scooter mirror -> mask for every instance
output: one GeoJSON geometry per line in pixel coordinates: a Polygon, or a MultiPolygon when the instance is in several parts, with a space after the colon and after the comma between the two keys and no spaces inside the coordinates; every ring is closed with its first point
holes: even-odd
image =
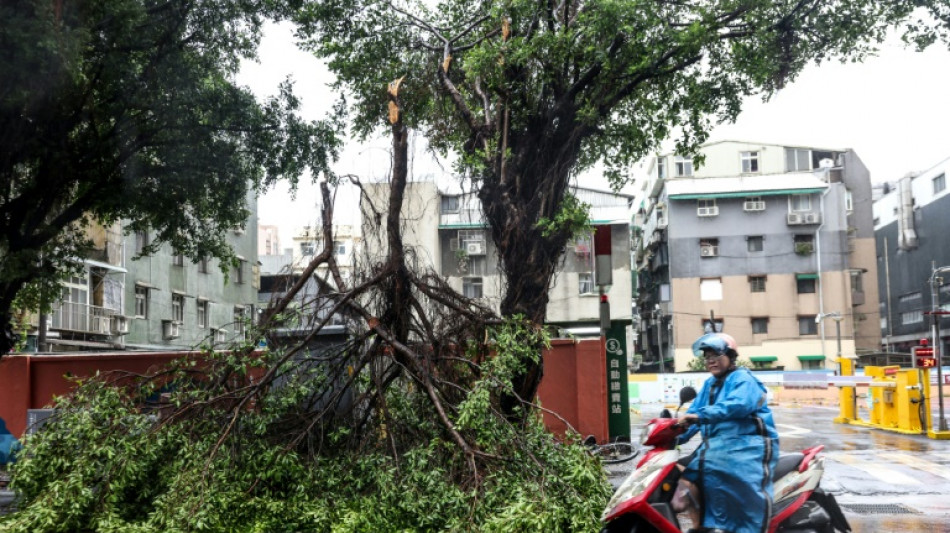
{"type": "Polygon", "coordinates": [[[691,386],[686,386],[681,389],[679,394],[680,400],[680,406],[693,400],[697,397],[697,391],[691,386]]]}

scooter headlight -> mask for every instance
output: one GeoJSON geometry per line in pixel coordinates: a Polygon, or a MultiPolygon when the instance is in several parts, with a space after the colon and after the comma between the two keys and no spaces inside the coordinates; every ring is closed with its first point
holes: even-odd
{"type": "Polygon", "coordinates": [[[643,446],[649,438],[655,428],[655,424],[647,424],[643,429],[641,433],[639,442],[643,446]]]}

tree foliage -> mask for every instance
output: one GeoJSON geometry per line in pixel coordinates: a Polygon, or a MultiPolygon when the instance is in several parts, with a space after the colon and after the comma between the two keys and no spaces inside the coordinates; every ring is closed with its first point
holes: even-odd
{"type": "Polygon", "coordinates": [[[245,223],[247,195],[285,177],[295,183],[305,170],[325,171],[336,146],[330,123],[305,122],[296,115],[299,103],[286,83],[278,95],[262,103],[232,80],[241,59],[254,57],[264,17],[284,17],[290,7],[284,1],[256,0],[223,3],[204,0],[137,0],[66,2],[59,0],[16,0],[0,5],[0,173],[0,317],[8,319],[11,303],[26,285],[40,283],[53,291],[64,270],[89,247],[83,231],[93,222],[107,224],[125,218],[130,230],[149,228],[155,235],[151,249],[166,241],[188,256],[234,259],[224,238],[226,230],[245,223]]]}
{"type": "MultiPolygon", "coordinates": [[[[688,155],[705,140],[714,122],[735,119],[746,96],[760,94],[766,98],[793,80],[807,63],[838,59],[856,62],[871,54],[892,27],[902,27],[906,40],[923,47],[946,36],[950,10],[945,0],[722,0],[700,1],[634,0],[505,0],[499,1],[331,0],[308,3],[299,18],[300,33],[318,56],[326,58],[341,90],[346,92],[356,131],[367,134],[381,126],[387,98],[382,88],[391,80],[404,78],[401,92],[406,126],[422,131],[433,146],[458,154],[458,173],[474,182],[500,259],[504,290],[500,307],[503,315],[523,314],[539,324],[545,317],[549,287],[571,231],[550,231],[549,223],[562,213],[570,178],[600,162],[615,185],[622,182],[631,163],[655,151],[666,138],[676,138],[678,152],[688,155]]],[[[540,369],[529,369],[517,393],[532,398],[540,378],[540,369]]]]}
{"type": "Polygon", "coordinates": [[[365,263],[354,280],[343,279],[335,262],[329,184],[323,182],[322,249],[289,289],[267,309],[251,340],[265,335],[276,351],[255,354],[256,341],[182,361],[175,367],[145,376],[120,375],[92,381],[59,405],[59,414],[50,426],[27,441],[13,472],[12,487],[20,494],[19,511],[0,520],[4,531],[189,531],[212,530],[285,531],[576,531],[593,529],[610,490],[599,461],[585,450],[574,432],[559,440],[542,428],[537,406],[515,395],[513,378],[539,359],[536,347],[548,344],[545,332],[519,317],[499,322],[491,312],[454,292],[437,273],[413,268],[414,254],[402,246],[400,213],[408,177],[406,129],[399,119],[398,89],[391,88],[394,165],[388,202],[384,205],[364,204],[377,228],[366,233],[383,255],[365,263]],[[348,341],[319,350],[309,344],[333,316],[346,318],[348,341]],[[279,331],[298,334],[291,343],[279,331]],[[301,291],[309,282],[319,291],[301,291]]]}

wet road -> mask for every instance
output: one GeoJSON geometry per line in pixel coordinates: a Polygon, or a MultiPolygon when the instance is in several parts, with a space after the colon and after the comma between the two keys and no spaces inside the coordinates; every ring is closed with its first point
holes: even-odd
{"type": "MultiPolygon", "coordinates": [[[[933,532],[950,533],[950,440],[933,440],[923,436],[907,435],[857,426],[832,423],[838,408],[814,406],[772,406],[783,452],[797,451],[816,444],[825,444],[825,472],[821,487],[835,495],[855,532],[933,532]]],[[[658,415],[662,405],[635,406],[632,412],[632,434],[637,438],[645,422],[658,415]]],[[[635,464],[636,460],[620,465],[613,465],[607,469],[613,483],[618,485],[635,464]]]]}

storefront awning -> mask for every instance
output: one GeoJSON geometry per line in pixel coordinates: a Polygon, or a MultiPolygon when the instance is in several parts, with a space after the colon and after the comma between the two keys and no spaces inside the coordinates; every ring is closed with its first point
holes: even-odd
{"type": "Polygon", "coordinates": [[[777,356],[751,356],[750,359],[753,362],[770,362],[777,361],[777,356]]]}
{"type": "Polygon", "coordinates": [[[822,361],[826,359],[826,355],[800,355],[796,357],[801,361],[822,361]]]}
{"type": "Polygon", "coordinates": [[[818,274],[816,273],[800,273],[796,274],[796,279],[799,280],[807,280],[818,279],[818,274]]]}

